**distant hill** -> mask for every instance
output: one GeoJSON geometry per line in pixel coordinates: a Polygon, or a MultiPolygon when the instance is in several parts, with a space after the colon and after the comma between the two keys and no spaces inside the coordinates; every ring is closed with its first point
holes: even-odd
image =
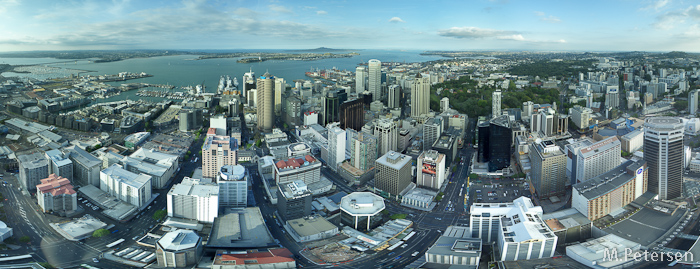
{"type": "Polygon", "coordinates": [[[310,49],[290,50],[285,50],[288,52],[336,52],[351,51],[355,51],[357,50],[349,49],[338,49],[323,47],[318,47],[320,48],[310,49]]]}

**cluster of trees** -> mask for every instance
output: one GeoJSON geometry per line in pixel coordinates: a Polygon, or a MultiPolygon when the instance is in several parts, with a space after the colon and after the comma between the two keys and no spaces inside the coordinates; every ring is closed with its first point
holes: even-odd
{"type": "Polygon", "coordinates": [[[579,73],[580,72],[587,72],[589,67],[591,67],[595,60],[571,60],[555,62],[544,60],[542,61],[538,61],[526,64],[522,64],[515,66],[510,69],[510,74],[533,76],[531,77],[538,76],[543,79],[550,76],[563,77],[571,76],[579,73]]]}
{"type": "MultiPolygon", "coordinates": [[[[444,89],[439,96],[432,90],[430,106],[432,110],[439,111],[439,103],[441,98],[448,97],[452,107],[461,113],[464,113],[471,117],[483,116],[491,114],[492,94],[497,88],[491,87],[477,88],[477,82],[466,77],[462,77],[458,80],[452,80],[437,84],[432,87],[434,89],[442,88],[444,89]],[[454,92],[449,92],[450,88],[454,92]]],[[[537,104],[550,104],[559,100],[559,89],[546,89],[533,86],[529,86],[522,89],[516,89],[513,84],[507,90],[503,90],[501,105],[502,108],[520,108],[523,102],[531,101],[537,104]]]]}

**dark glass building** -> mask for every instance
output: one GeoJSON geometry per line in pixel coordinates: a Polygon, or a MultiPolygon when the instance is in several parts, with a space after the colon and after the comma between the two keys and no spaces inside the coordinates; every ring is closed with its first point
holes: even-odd
{"type": "Polygon", "coordinates": [[[353,99],[355,100],[346,101],[340,105],[339,114],[340,128],[347,129],[349,128],[357,131],[361,131],[364,124],[364,104],[362,99],[353,99]]]}

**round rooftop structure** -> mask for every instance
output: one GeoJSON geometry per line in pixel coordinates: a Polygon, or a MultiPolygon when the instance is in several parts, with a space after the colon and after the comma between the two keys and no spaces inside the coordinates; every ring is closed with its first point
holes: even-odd
{"type": "Polygon", "coordinates": [[[245,175],[245,168],[241,165],[224,165],[226,166],[222,166],[219,172],[220,176],[222,180],[235,181],[241,180],[244,179],[245,175]]]}

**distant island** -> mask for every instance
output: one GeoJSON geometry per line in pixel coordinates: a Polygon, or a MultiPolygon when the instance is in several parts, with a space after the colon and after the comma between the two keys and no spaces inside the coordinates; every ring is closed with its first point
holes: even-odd
{"type": "Polygon", "coordinates": [[[310,49],[304,49],[288,50],[285,51],[289,52],[338,52],[353,51],[357,51],[357,49],[338,49],[323,47],[318,47],[320,48],[310,49]]]}
{"type": "Polygon", "coordinates": [[[355,56],[360,54],[355,52],[338,54],[330,53],[281,53],[258,52],[240,52],[236,53],[210,53],[199,56],[196,60],[212,59],[219,58],[242,58],[236,62],[243,63],[259,62],[271,60],[291,60],[310,61],[331,58],[347,58],[355,56]]]}
{"type": "Polygon", "coordinates": [[[163,56],[169,56],[187,54],[199,54],[201,53],[183,51],[161,50],[77,50],[73,51],[38,51],[16,52],[10,52],[0,53],[0,58],[44,58],[67,59],[94,59],[93,61],[97,63],[102,62],[111,62],[134,58],[143,58],[163,56]]]}

